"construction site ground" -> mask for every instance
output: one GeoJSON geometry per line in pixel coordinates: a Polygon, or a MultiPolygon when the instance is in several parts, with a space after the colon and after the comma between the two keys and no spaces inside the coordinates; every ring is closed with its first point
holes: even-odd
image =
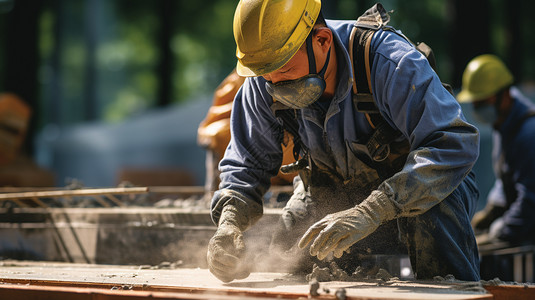
{"type": "MultiPolygon", "coordinates": [[[[464,282],[451,278],[436,278],[430,281],[416,281],[412,278],[391,276],[383,277],[372,276],[363,279],[323,280],[316,286],[310,276],[291,275],[281,271],[280,261],[256,262],[265,261],[274,223],[278,220],[281,211],[277,203],[264,210],[264,216],[245,234],[251,258],[257,266],[249,277],[224,284],[207,271],[206,258],[207,242],[216,230],[208,210],[197,198],[182,197],[178,199],[161,196],[168,193],[198,194],[203,189],[181,188],[125,188],[109,189],[95,189],[11,191],[0,195],[5,205],[0,209],[0,285],[0,300],[39,299],[75,300],[118,299],[254,299],[270,298],[291,299],[466,299],[535,299],[535,286],[531,283],[503,282],[499,279],[477,282],[464,282]],[[157,203],[149,201],[156,194],[157,203]],[[134,195],[144,196],[141,200],[134,195]]],[[[526,266],[522,274],[532,274],[531,250],[528,255],[514,261],[526,266]]],[[[389,271],[400,272],[399,258],[391,267],[389,271]]]]}

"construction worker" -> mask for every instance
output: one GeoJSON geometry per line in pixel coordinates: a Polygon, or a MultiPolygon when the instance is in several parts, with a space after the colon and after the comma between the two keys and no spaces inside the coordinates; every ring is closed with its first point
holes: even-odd
{"type": "Polygon", "coordinates": [[[301,185],[296,187],[296,193],[307,195],[288,202],[270,247],[277,246],[301,267],[310,266],[307,261],[320,263],[332,258],[339,261],[344,270],[352,271],[350,262],[358,263],[360,254],[387,252],[400,247],[409,255],[416,278],[427,279],[450,274],[461,280],[479,280],[479,265],[477,244],[470,223],[479,193],[471,169],[479,154],[479,133],[477,128],[467,123],[458,102],[443,86],[424,55],[420,52],[398,32],[382,25],[390,19],[384,8],[378,3],[358,19],[371,22],[369,28],[378,28],[368,45],[369,61],[360,65],[371,75],[370,90],[384,123],[369,122],[367,113],[356,110],[352,97],[359,94],[352,89],[353,78],[349,47],[354,21],[327,21],[321,16],[321,0],[241,0],[236,7],[233,27],[237,48],[237,73],[247,78],[235,98],[231,118],[231,141],[220,164],[221,183],[212,200],[211,209],[212,219],[218,227],[208,246],[207,257],[209,269],[216,277],[225,282],[247,277],[251,269],[243,233],[259,219],[263,212],[261,198],[269,187],[269,179],[280,170],[282,155],[280,143],[286,122],[273,112],[278,105],[287,107],[296,121],[302,159],[294,165],[300,169],[301,185]],[[383,144],[382,128],[391,127],[400,134],[388,145],[383,144]]]}
{"type": "Polygon", "coordinates": [[[535,171],[535,105],[513,86],[514,80],[512,73],[496,55],[486,54],[473,58],[467,65],[462,78],[462,90],[457,96],[458,102],[472,103],[474,117],[482,123],[491,125],[493,129],[493,145],[492,158],[496,181],[488,195],[486,207],[475,214],[472,224],[475,229],[484,233],[478,240],[482,243],[504,241],[514,244],[535,243],[535,171]]]}

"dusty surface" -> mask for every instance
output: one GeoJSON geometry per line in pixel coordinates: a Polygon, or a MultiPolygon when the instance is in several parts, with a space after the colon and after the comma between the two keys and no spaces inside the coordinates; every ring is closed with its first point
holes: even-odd
{"type": "MultiPolygon", "coordinates": [[[[46,282],[77,282],[81,284],[107,284],[114,289],[142,289],[146,290],[162,288],[169,290],[186,288],[192,290],[263,293],[274,297],[278,294],[296,294],[307,298],[312,289],[304,276],[291,276],[281,273],[252,273],[250,277],[227,284],[221,282],[213,276],[205,269],[170,269],[168,265],[156,267],[146,266],[131,267],[123,266],[25,262],[11,261],[3,261],[0,266],[0,283],[15,283],[35,285],[46,285],[46,282]]],[[[319,296],[329,295],[334,299],[336,294],[341,295],[345,292],[346,298],[361,299],[492,299],[492,295],[486,292],[469,290],[459,282],[448,282],[444,281],[430,282],[403,281],[393,278],[386,281],[382,279],[369,279],[361,281],[338,281],[320,282],[316,290],[319,296]]],[[[469,286],[477,286],[479,283],[470,283],[469,286]]]]}

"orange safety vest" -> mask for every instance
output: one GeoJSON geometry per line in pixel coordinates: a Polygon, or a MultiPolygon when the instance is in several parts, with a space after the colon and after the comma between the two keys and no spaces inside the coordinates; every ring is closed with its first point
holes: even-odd
{"type": "Polygon", "coordinates": [[[0,93],[0,165],[6,164],[12,162],[18,155],[25,138],[29,125],[31,113],[31,109],[21,98],[14,94],[10,93],[0,93]]]}

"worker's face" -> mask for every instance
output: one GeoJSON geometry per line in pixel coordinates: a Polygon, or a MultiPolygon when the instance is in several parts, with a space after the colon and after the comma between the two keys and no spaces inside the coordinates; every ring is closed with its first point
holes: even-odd
{"type": "Polygon", "coordinates": [[[267,74],[263,76],[266,80],[274,84],[284,81],[289,81],[301,78],[309,74],[308,57],[305,46],[302,46],[297,52],[291,60],[279,69],[273,72],[267,74]]]}
{"type": "Polygon", "coordinates": [[[320,51],[321,49],[315,45],[316,41],[313,36],[312,41],[311,54],[309,58],[306,44],[299,49],[292,59],[281,68],[273,72],[267,74],[263,76],[266,80],[266,89],[273,98],[291,108],[300,109],[308,106],[316,101],[321,97],[325,90],[326,84],[323,78],[327,64],[327,59],[321,63],[322,69],[318,75],[315,70],[309,68],[309,59],[314,61],[317,66],[315,51],[320,51]]]}

